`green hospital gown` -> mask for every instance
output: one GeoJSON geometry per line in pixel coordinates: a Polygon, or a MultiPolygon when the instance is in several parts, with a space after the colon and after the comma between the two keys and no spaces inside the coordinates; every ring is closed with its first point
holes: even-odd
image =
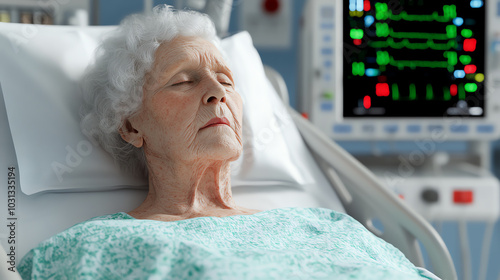
{"type": "Polygon", "coordinates": [[[123,212],[97,217],[75,225],[41,243],[23,258],[18,269],[24,279],[399,279],[435,279],[430,275],[410,263],[399,250],[375,236],[348,215],[321,208],[284,208],[260,212],[252,215],[242,215],[223,217],[203,217],[171,222],[136,219],[123,212]]]}

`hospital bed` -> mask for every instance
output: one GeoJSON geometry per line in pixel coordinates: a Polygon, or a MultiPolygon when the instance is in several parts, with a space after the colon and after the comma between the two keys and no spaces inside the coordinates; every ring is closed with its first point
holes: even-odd
{"type": "MultiPolygon", "coordinates": [[[[0,84],[2,96],[0,100],[0,181],[2,185],[0,193],[0,243],[5,251],[0,257],[2,267],[0,278],[16,277],[7,267],[17,264],[26,253],[38,243],[75,224],[95,216],[131,210],[140,204],[146,195],[146,179],[122,173],[106,153],[82,134],[79,128],[79,108],[82,101],[78,85],[85,68],[92,60],[97,43],[114,27],[82,27],[0,24],[0,84]]],[[[281,207],[322,207],[348,213],[375,234],[396,246],[417,266],[424,266],[417,239],[426,248],[432,272],[444,279],[457,279],[451,258],[442,240],[429,224],[411,209],[361,164],[288,106],[286,86],[280,75],[268,67],[264,67],[248,33],[243,32],[224,39],[222,45],[235,77],[237,89],[242,96],[244,104],[244,151],[242,157],[232,164],[232,180],[234,199],[242,206],[264,210],[281,207]]]]}

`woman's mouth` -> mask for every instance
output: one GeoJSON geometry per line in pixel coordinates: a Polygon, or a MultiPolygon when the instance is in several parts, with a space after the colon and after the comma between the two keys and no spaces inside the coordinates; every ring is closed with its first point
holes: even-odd
{"type": "Polygon", "coordinates": [[[213,118],[202,127],[201,129],[222,125],[225,125],[230,126],[230,124],[227,118],[225,117],[220,118],[216,117],[214,118],[213,118]]]}

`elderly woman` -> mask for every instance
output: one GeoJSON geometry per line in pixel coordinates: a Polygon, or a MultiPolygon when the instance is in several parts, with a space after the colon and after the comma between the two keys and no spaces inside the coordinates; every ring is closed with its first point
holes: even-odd
{"type": "Polygon", "coordinates": [[[84,131],[94,138],[125,168],[133,172],[144,172],[149,177],[149,192],[142,205],[127,213],[123,212],[97,217],[76,225],[41,243],[27,254],[18,268],[24,278],[43,279],[184,279],[188,278],[219,279],[352,279],[432,279],[432,275],[415,267],[396,249],[373,235],[347,215],[324,209],[292,208],[261,211],[237,206],[232,198],[230,176],[230,162],[236,160],[242,152],[242,99],[235,90],[234,79],[221,52],[213,25],[207,17],[193,12],[172,10],[168,7],[155,9],[151,15],[136,15],[126,18],[120,28],[103,42],[94,65],[87,71],[85,91],[88,107],[82,123],[84,131]]]}

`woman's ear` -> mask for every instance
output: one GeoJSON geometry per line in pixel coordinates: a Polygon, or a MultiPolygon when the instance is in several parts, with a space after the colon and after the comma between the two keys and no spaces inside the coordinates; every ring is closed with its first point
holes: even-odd
{"type": "Polygon", "coordinates": [[[139,131],[134,128],[131,122],[130,122],[129,119],[125,120],[122,126],[119,130],[120,136],[121,134],[122,139],[136,147],[139,148],[143,146],[143,138],[139,131]]]}

